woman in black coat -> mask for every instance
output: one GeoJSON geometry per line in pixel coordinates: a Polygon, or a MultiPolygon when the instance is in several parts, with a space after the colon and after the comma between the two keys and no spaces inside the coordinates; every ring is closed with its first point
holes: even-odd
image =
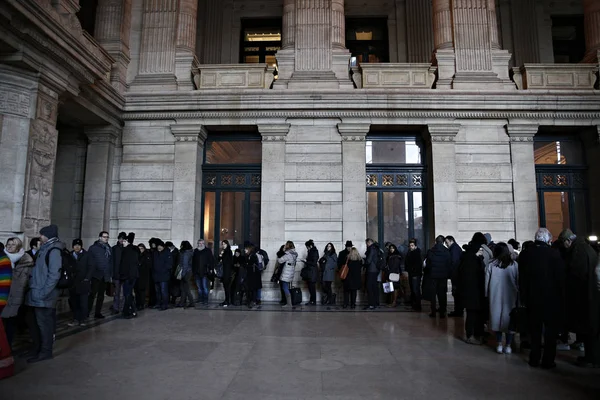
{"type": "Polygon", "coordinates": [[[146,295],[149,285],[150,273],[153,267],[153,259],[151,251],[147,249],[143,243],[139,243],[138,247],[140,254],[138,259],[139,271],[139,276],[135,283],[134,288],[136,304],[137,309],[140,310],[144,309],[146,304],[146,295]]]}
{"type": "Polygon", "coordinates": [[[153,271],[152,275],[155,285],[157,300],[157,306],[154,307],[163,311],[168,309],[168,303],[169,299],[168,290],[172,266],[172,261],[170,249],[165,248],[164,242],[158,238],[157,245],[157,250],[154,255],[153,271]]]}
{"type": "Polygon", "coordinates": [[[312,239],[305,243],[308,252],[306,261],[305,262],[304,272],[302,273],[302,277],[307,283],[310,295],[310,300],[304,305],[316,305],[316,284],[318,280],[319,273],[318,272],[318,266],[319,254],[317,249],[314,244],[312,239]]]}
{"type": "Polygon", "coordinates": [[[262,289],[261,272],[258,268],[258,258],[256,255],[256,248],[250,244],[245,247],[246,258],[245,259],[245,265],[246,277],[243,284],[247,295],[247,302],[248,308],[252,308],[255,304],[256,294],[257,289],[262,289]]]}
{"type": "Polygon", "coordinates": [[[137,312],[133,296],[133,290],[135,282],[139,276],[139,249],[133,244],[135,237],[135,233],[130,233],[123,242],[123,247],[120,264],[119,273],[119,278],[123,285],[123,293],[125,301],[123,309],[123,317],[130,318],[137,316],[137,312]]]}
{"type": "Polygon", "coordinates": [[[225,296],[225,300],[219,305],[226,307],[233,303],[234,303],[233,298],[231,291],[232,282],[233,266],[233,254],[228,240],[223,240],[221,244],[222,250],[219,257],[219,262],[222,264],[223,272],[221,279],[224,288],[225,296]]]}
{"type": "MultiPolygon", "coordinates": [[[[392,273],[400,275],[402,272],[402,257],[396,246],[394,244],[390,244],[388,252],[387,261],[387,274],[386,281],[390,282],[389,278],[389,274],[393,274],[392,273]]],[[[397,306],[397,301],[398,295],[400,291],[400,281],[396,281],[398,282],[393,282],[394,290],[391,294],[391,300],[388,306],[393,308],[397,306]]]]}
{"type": "Polygon", "coordinates": [[[232,291],[231,298],[233,306],[242,305],[243,295],[243,285],[245,277],[245,269],[244,258],[241,253],[241,251],[239,248],[234,251],[233,258],[232,283],[232,291]]]}
{"type": "Polygon", "coordinates": [[[343,308],[347,308],[349,303],[351,309],[356,309],[356,303],[357,293],[360,289],[362,285],[362,259],[356,248],[353,246],[348,256],[348,265],[349,271],[347,277],[344,281],[344,303],[343,308]]]}
{"type": "Polygon", "coordinates": [[[487,307],[485,297],[485,267],[483,259],[478,253],[482,243],[473,240],[466,248],[466,250],[463,254],[458,269],[458,286],[459,294],[466,311],[465,330],[466,338],[466,342],[472,344],[480,344],[484,333],[484,313],[487,307]]]}

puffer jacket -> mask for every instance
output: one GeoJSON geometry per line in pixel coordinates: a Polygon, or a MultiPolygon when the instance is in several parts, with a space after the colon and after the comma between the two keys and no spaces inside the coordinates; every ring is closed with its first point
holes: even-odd
{"type": "Polygon", "coordinates": [[[35,266],[32,270],[29,285],[30,289],[27,294],[25,304],[32,307],[55,308],[60,292],[56,287],[60,278],[60,270],[62,266],[62,251],[65,249],[66,245],[57,238],[52,238],[41,247],[37,255],[35,266]],[[46,263],[46,257],[49,252],[48,263],[46,263]],[[59,251],[50,251],[54,249],[59,249],[59,251]]]}
{"type": "Polygon", "coordinates": [[[23,303],[25,299],[25,294],[27,285],[34,262],[32,257],[26,252],[16,264],[12,272],[12,278],[7,303],[0,316],[3,318],[9,318],[17,316],[20,307],[23,303]]]}
{"type": "Polygon", "coordinates": [[[296,262],[298,255],[295,249],[288,249],[282,257],[278,258],[277,261],[279,264],[283,264],[282,272],[280,277],[280,281],[287,282],[293,282],[294,279],[296,262]]]}
{"type": "Polygon", "coordinates": [[[337,255],[334,251],[334,253],[328,254],[327,253],[322,257],[326,260],[323,269],[323,276],[322,280],[325,282],[333,282],[335,279],[335,271],[337,264],[337,255]]]}

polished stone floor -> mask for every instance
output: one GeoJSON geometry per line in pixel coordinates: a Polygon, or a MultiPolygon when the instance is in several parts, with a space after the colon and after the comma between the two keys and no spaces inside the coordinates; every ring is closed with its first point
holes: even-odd
{"type": "Polygon", "coordinates": [[[577,351],[559,353],[558,369],[550,371],[529,368],[524,354],[496,355],[491,346],[469,346],[458,338],[462,333],[462,319],[430,320],[425,313],[396,312],[278,312],[275,307],[266,307],[262,310],[172,309],[164,312],[146,310],[135,320],[116,319],[57,340],[54,360],[29,366],[22,359],[17,358],[17,375],[0,383],[0,399],[86,399],[202,400],[217,399],[263,400],[316,399],[600,399],[600,370],[584,370],[573,365],[577,351]]]}

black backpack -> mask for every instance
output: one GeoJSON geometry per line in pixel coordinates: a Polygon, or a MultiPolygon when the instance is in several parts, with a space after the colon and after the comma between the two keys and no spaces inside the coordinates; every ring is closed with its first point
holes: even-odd
{"type": "Polygon", "coordinates": [[[263,269],[266,269],[269,263],[269,257],[266,251],[262,249],[260,249],[256,252],[261,255],[263,259],[263,269]]]}
{"type": "Polygon", "coordinates": [[[56,249],[60,251],[61,255],[61,260],[60,277],[58,282],[55,288],[62,289],[68,289],[72,287],[74,282],[73,272],[69,253],[58,248],[54,247],[48,251],[45,257],[46,265],[49,266],[49,257],[51,252],[56,249]]]}
{"type": "Polygon", "coordinates": [[[385,259],[384,254],[381,250],[377,249],[376,248],[377,254],[376,266],[379,271],[385,270],[387,266],[386,264],[386,260],[385,259]]]}

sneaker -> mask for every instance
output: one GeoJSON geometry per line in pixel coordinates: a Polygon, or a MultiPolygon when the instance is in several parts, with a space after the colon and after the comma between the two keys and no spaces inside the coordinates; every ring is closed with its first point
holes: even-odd
{"type": "Polygon", "coordinates": [[[87,325],[86,321],[81,321],[80,323],[79,321],[79,326],[82,327],[86,327],[87,325]]]}
{"type": "Polygon", "coordinates": [[[499,354],[503,354],[503,346],[502,344],[498,344],[496,348],[496,352],[499,354]]]}
{"type": "Polygon", "coordinates": [[[78,326],[80,325],[78,321],[74,320],[70,322],[67,325],[67,326],[72,327],[78,326]]]}
{"type": "Polygon", "coordinates": [[[512,354],[512,349],[510,345],[507,345],[504,349],[504,353],[508,355],[512,354]]]}
{"type": "Polygon", "coordinates": [[[569,344],[565,343],[559,343],[558,345],[557,343],[557,348],[555,348],[559,351],[569,351],[570,349],[570,348],[569,344]]]}

